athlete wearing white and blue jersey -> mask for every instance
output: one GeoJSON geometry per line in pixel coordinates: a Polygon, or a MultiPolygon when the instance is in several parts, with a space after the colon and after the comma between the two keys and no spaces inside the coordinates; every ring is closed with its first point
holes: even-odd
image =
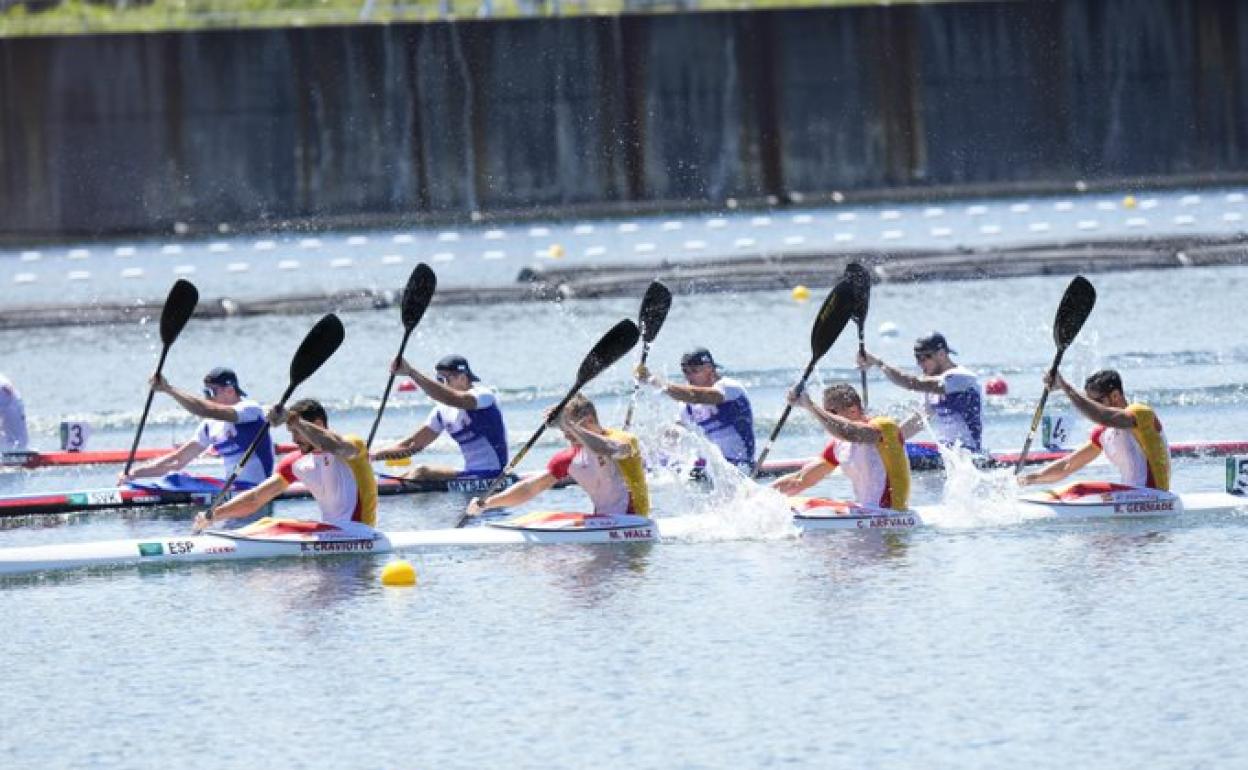
{"type": "MultiPolygon", "coordinates": [[[[982,443],[982,392],[976,374],[950,359],[951,351],[943,334],[936,332],[916,340],[914,347],[915,359],[923,374],[918,376],[909,374],[888,364],[878,357],[864,350],[859,356],[858,365],[863,369],[878,366],[888,379],[898,386],[924,394],[924,413],[940,443],[950,446],[961,446],[976,454],[985,452],[982,443]]],[[[903,435],[908,439],[923,428],[923,415],[915,414],[901,424],[903,435]]]]}
{"type": "Polygon", "coordinates": [[[414,368],[403,358],[392,363],[391,372],[411,378],[435,403],[425,422],[415,433],[392,445],[370,453],[370,460],[387,460],[408,457],[424,449],[445,431],[456,441],[464,458],[464,469],[435,465],[418,465],[404,474],[405,478],[417,480],[438,480],[470,477],[491,478],[499,474],[508,462],[507,436],[504,422],[494,391],[480,384],[463,355],[447,355],[435,365],[436,378],[431,378],[414,368]]]}
{"type": "MultiPolygon", "coordinates": [[[[246,397],[233,370],[217,366],[206,375],[203,382],[203,398],[177,388],[159,375],[155,375],[148,381],[154,391],[168,394],[181,406],[192,414],[203,419],[193,438],[168,454],[133,468],[129,474],[120,474],[118,480],[124,483],[135,479],[155,477],[179,471],[210,447],[224,462],[224,476],[230,475],[255,438],[266,427],[266,416],[260,404],[246,397]]],[[[254,486],[264,480],[272,473],[275,462],[275,451],[271,436],[266,432],[246,466],[239,471],[234,486],[242,488],[254,486]]]]}
{"type": "Polygon", "coordinates": [[[4,376],[0,374],[0,451],[24,451],[28,449],[28,431],[23,400],[12,382],[4,376]]]}
{"type": "Polygon", "coordinates": [[[648,381],[676,400],[683,402],[679,416],[680,421],[687,426],[699,429],[714,444],[718,447],[726,460],[747,470],[752,468],[755,449],[752,407],[747,392],[742,384],[735,379],[720,376],[720,368],[706,348],[696,348],[682,356],[681,369],[689,385],[670,384],[641,365],[634,374],[641,381],[648,381]]]}

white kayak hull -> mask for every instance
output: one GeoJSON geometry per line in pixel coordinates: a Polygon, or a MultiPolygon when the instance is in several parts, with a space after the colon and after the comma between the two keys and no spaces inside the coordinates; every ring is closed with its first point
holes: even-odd
{"type": "MultiPolygon", "coordinates": [[[[543,512],[523,515],[477,527],[383,533],[372,531],[285,535],[280,537],[254,536],[248,529],[191,536],[161,537],[0,549],[0,576],[82,568],[356,554],[381,554],[410,549],[488,546],[643,543],[683,537],[697,517],[676,517],[653,520],[632,516],[604,517],[579,514],[543,512]]],[[[1223,513],[1248,507],[1248,498],[1222,493],[1201,493],[1176,496],[1177,504],[1169,508],[1121,501],[1076,505],[1061,501],[1028,500],[1026,504],[1058,519],[1113,519],[1223,513]]],[[[837,501],[815,499],[815,505],[795,504],[794,524],[802,531],[844,530],[865,531],[909,530],[923,526],[925,516],[935,518],[938,506],[921,506],[905,511],[873,509],[837,501]]]]}

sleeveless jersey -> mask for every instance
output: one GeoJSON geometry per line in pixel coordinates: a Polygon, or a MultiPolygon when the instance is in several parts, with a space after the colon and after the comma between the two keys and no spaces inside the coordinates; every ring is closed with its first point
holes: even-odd
{"type": "MultiPolygon", "coordinates": [[[[213,419],[207,419],[201,422],[194,439],[204,449],[211,448],[223,459],[226,477],[231,473],[257,435],[266,425],[265,412],[255,400],[245,399],[232,407],[238,416],[237,423],[213,419]]],[[[238,480],[253,486],[258,484],[270,476],[274,467],[275,452],[270,430],[266,432],[265,436],[248,462],[238,475],[238,480]]]]}
{"type": "Polygon", "coordinates": [[[881,439],[874,444],[858,443],[835,439],[828,444],[822,455],[823,459],[834,467],[840,466],[851,483],[857,503],[899,510],[907,509],[910,480],[909,463],[899,429],[895,421],[885,417],[874,417],[868,423],[881,432],[881,439]]]}
{"type": "Polygon", "coordinates": [[[440,435],[444,430],[457,442],[464,457],[466,473],[482,474],[497,473],[507,464],[508,456],[506,429],[493,391],[483,386],[477,386],[466,392],[476,398],[477,408],[470,411],[438,403],[431,411],[425,425],[440,435]]]}
{"type": "Polygon", "coordinates": [[[1168,491],[1170,479],[1170,461],[1168,443],[1160,421],[1151,408],[1143,404],[1135,403],[1125,409],[1135,417],[1136,428],[1124,429],[1102,426],[1095,427],[1090,434],[1090,443],[1103,450],[1107,458],[1119,471],[1124,484],[1168,491]]]}
{"type": "Polygon", "coordinates": [[[720,378],[712,387],[724,396],[724,401],[719,404],[684,404],[680,411],[680,420],[685,425],[699,428],[722,452],[726,460],[735,464],[752,464],[755,452],[755,440],[751,405],[746,390],[739,382],[731,378],[720,378]]]}
{"type": "Polygon", "coordinates": [[[587,492],[593,502],[595,514],[608,515],[630,514],[646,516],[650,510],[648,492],[638,439],[631,434],[622,431],[607,429],[606,434],[611,440],[628,442],[632,450],[630,456],[620,459],[598,456],[579,445],[569,447],[555,454],[548,463],[547,468],[557,481],[570,476],[587,492]]]}
{"type": "Polygon", "coordinates": [[[952,446],[958,444],[973,452],[982,452],[982,395],[976,374],[961,366],[955,367],[939,375],[944,392],[940,394],[932,393],[925,394],[925,408],[937,439],[940,443],[952,446]]]}
{"type": "Polygon", "coordinates": [[[289,483],[302,482],[313,496],[320,508],[322,521],[334,524],[354,522],[376,526],[377,484],[363,439],[354,435],[343,436],[357,449],[357,456],[347,462],[330,453],[318,452],[307,454],[296,452],[285,455],[278,464],[277,473],[289,483]]]}

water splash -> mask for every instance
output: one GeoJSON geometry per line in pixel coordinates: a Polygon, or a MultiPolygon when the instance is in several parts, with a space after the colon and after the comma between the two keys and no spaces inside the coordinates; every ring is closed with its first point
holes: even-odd
{"type": "Polygon", "coordinates": [[[676,529],[664,528],[665,534],[693,541],[709,541],[755,539],[782,539],[796,536],[798,531],[792,522],[792,512],[785,497],[768,486],[757,483],[739,468],[727,462],[717,448],[701,434],[677,424],[643,421],[635,427],[642,445],[653,500],[661,500],[660,509],[672,516],[678,516],[681,522],[676,529]],[[690,480],[690,470],[698,467],[700,480],[690,480]]]}
{"type": "Polygon", "coordinates": [[[1019,488],[1012,470],[1008,468],[980,469],[975,463],[975,456],[962,447],[946,447],[942,445],[939,449],[946,473],[941,504],[924,509],[923,517],[926,524],[947,528],[968,528],[1015,525],[1044,515],[1044,510],[1020,504],[1017,499],[1019,488]]]}

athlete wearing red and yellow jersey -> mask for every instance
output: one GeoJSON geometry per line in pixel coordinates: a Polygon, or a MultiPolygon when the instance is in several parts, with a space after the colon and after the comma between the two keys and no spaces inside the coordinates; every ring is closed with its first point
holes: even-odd
{"type": "Polygon", "coordinates": [[[599,422],[594,404],[582,395],[578,394],[568,402],[557,423],[571,446],[552,457],[543,472],[525,479],[503,492],[485,499],[474,499],[469,506],[468,515],[476,515],[488,509],[510,507],[527,502],[554,485],[558,480],[572,476],[591,498],[595,515],[631,515],[647,516],[651,510],[638,439],[626,432],[604,428],[599,422]]]}
{"type": "Polygon", "coordinates": [[[807,489],[840,467],[851,482],[856,503],[902,511],[907,508],[910,480],[909,464],[899,426],[888,417],[868,418],[863,411],[858,393],[848,384],[836,384],[824,390],[822,407],[813,403],[808,394],[788,394],[789,403],[801,406],[815,416],[834,437],[822,454],[797,471],[777,479],[771,486],[785,495],[796,495],[807,489]]]}
{"type": "Polygon", "coordinates": [[[300,451],[284,458],[275,472],[258,486],[235,497],[212,511],[210,516],[200,513],[195,522],[196,532],[215,520],[245,517],[254,513],[277,496],[296,480],[303,482],[318,504],[322,521],[340,526],[361,525],[374,526],[376,522],[377,498],[377,482],[369,463],[364,441],[356,436],[342,436],[328,429],[326,411],[317,401],[305,399],[291,405],[289,410],[276,409],[268,416],[271,424],[285,423],[300,451]]]}
{"type": "Polygon", "coordinates": [[[1088,442],[1072,453],[1036,472],[1020,476],[1020,484],[1052,483],[1062,479],[1091,462],[1102,451],[1120,473],[1122,484],[1168,491],[1170,483],[1169,447],[1161,422],[1150,407],[1140,403],[1128,403],[1124,395],[1120,374],[1114,370],[1100,370],[1087,378],[1083,393],[1078,392],[1058,372],[1049,385],[1063,390],[1077,409],[1096,425],[1088,442]]]}

